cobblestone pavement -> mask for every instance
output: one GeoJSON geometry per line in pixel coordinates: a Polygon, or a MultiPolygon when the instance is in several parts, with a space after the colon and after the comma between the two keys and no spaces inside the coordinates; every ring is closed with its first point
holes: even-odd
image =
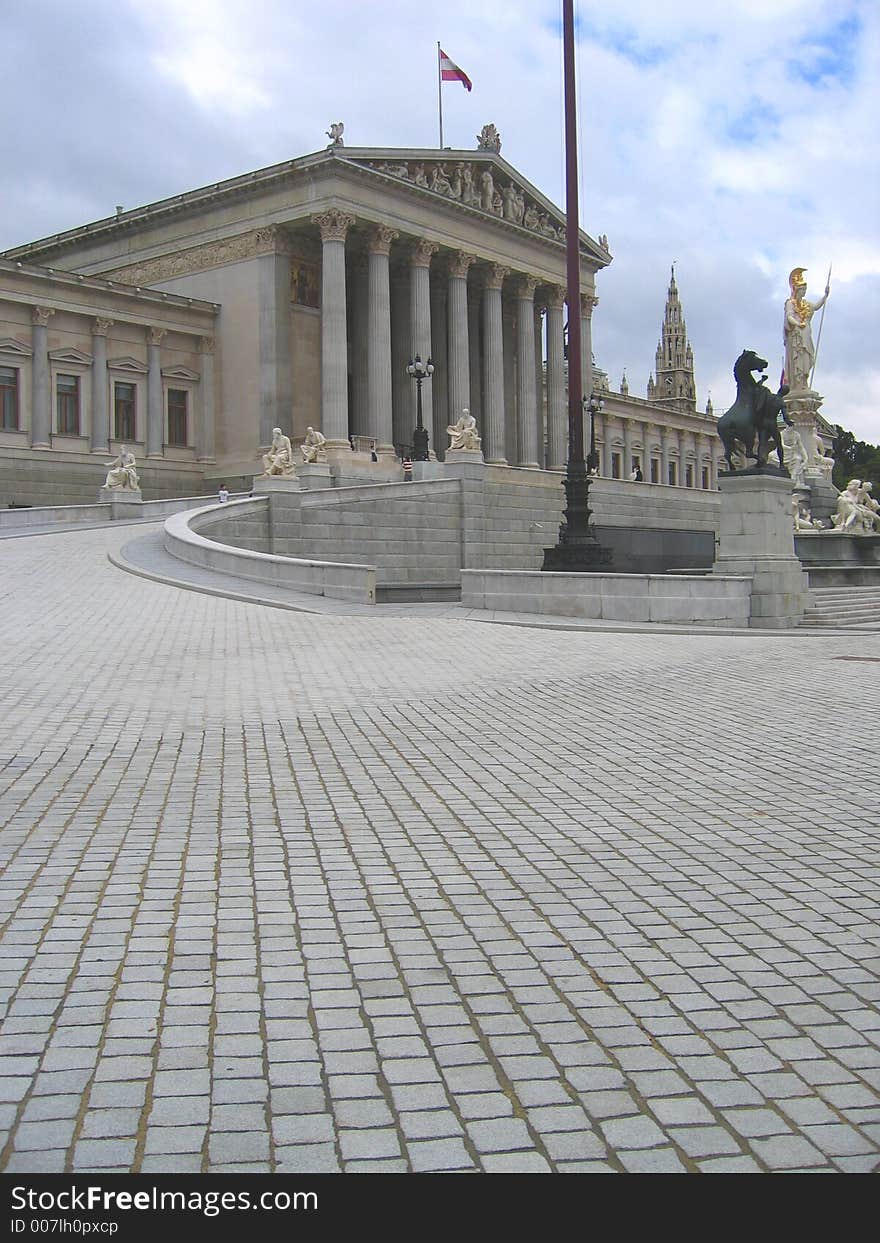
{"type": "Polygon", "coordinates": [[[877,700],[880,636],[689,636],[538,631],[427,616],[352,618],[297,614],[183,591],[124,574],[105,559],[131,535],[107,529],[3,541],[0,662],[3,947],[3,1168],[9,1171],[626,1171],[871,1170],[880,1163],[880,932],[877,920],[877,700]]]}

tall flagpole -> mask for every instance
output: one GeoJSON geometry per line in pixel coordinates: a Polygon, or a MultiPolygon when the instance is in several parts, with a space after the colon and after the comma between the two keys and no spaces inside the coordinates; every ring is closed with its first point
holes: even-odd
{"type": "Polygon", "coordinates": [[[439,41],[437,43],[437,61],[438,83],[438,104],[439,128],[440,150],[443,150],[443,129],[442,106],[442,88],[441,65],[441,49],[439,41]]]}
{"type": "MultiPolygon", "coordinates": [[[[827,297],[825,302],[823,302],[820,321],[814,353],[814,360],[808,383],[808,387],[812,390],[813,379],[818,356],[819,347],[821,340],[822,330],[827,302],[827,297]]],[[[826,281],[826,289],[830,289],[830,280],[832,265],[829,263],[829,269],[826,281]]]]}

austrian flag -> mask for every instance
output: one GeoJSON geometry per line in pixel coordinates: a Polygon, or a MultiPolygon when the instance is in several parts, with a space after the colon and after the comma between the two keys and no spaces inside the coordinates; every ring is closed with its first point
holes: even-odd
{"type": "Polygon", "coordinates": [[[454,63],[441,48],[439,49],[441,81],[459,81],[469,93],[472,89],[472,85],[471,81],[461,68],[454,63]]]}

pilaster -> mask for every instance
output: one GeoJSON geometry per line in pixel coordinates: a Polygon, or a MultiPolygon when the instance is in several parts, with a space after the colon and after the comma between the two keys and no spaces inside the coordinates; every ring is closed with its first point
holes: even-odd
{"type": "Polygon", "coordinates": [[[31,439],[31,446],[35,448],[49,448],[51,431],[51,408],[50,375],[48,352],[48,324],[51,317],[55,313],[53,309],[40,306],[34,306],[31,313],[32,317],[33,381],[31,439]]]}
{"type": "Polygon", "coordinates": [[[114,323],[111,319],[97,317],[92,324],[92,383],[91,452],[109,453],[110,424],[108,400],[107,351],[107,336],[114,323]]]}

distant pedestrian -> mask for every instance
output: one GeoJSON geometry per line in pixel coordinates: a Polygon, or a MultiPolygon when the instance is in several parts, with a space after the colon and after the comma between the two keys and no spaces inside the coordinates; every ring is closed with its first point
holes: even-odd
{"type": "Polygon", "coordinates": [[[412,469],[412,462],[409,457],[405,457],[403,460],[404,481],[408,482],[412,481],[413,474],[412,469]]]}
{"type": "Polygon", "coordinates": [[[640,466],[637,465],[633,475],[634,481],[642,482],[644,477],[642,472],[640,466]]]}
{"type": "Polygon", "coordinates": [[[372,462],[378,462],[378,458],[375,441],[371,443],[371,451],[370,456],[372,462]]]}
{"type": "Polygon", "coordinates": [[[218,493],[219,503],[226,503],[229,498],[229,492],[225,483],[222,483],[218,493]]]}

